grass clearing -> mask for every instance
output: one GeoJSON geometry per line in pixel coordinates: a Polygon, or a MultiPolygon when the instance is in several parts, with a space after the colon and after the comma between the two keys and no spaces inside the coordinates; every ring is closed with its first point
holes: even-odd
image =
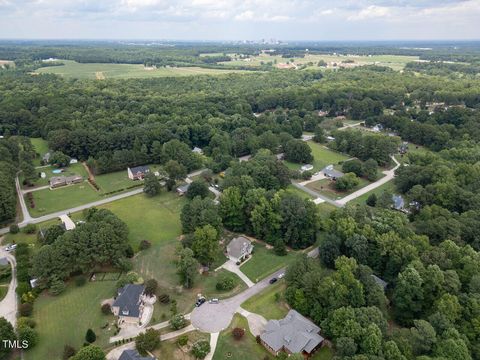
{"type": "Polygon", "coordinates": [[[306,187],[318,193],[328,197],[335,200],[340,199],[356,191],[370,183],[367,179],[359,178],[359,184],[353,188],[347,191],[338,191],[335,187],[335,182],[329,179],[324,179],[315,181],[307,184],[306,187]]]}
{"type": "Polygon", "coordinates": [[[43,156],[43,155],[47,153],[49,149],[48,142],[45,140],[41,138],[30,138],[32,144],[34,148],[36,153],[38,153],[38,155],[34,160],[34,165],[37,166],[41,166],[40,162],[43,156]]]}
{"type": "Polygon", "coordinates": [[[268,320],[273,319],[281,319],[285,317],[289,310],[288,306],[283,299],[283,294],[286,288],[285,280],[280,280],[280,281],[270,286],[260,293],[249,299],[240,306],[248,311],[261,315],[268,320]]]}
{"type": "Polygon", "coordinates": [[[297,253],[294,251],[289,251],[286,256],[280,256],[276,255],[273,249],[267,249],[266,246],[257,242],[254,245],[254,251],[251,259],[241,265],[241,270],[248,278],[254,282],[258,282],[272,273],[288,265],[295,260],[297,253]]]}
{"type": "Polygon", "coordinates": [[[335,206],[329,203],[325,202],[324,202],[317,205],[317,208],[321,218],[324,219],[328,217],[332,211],[339,209],[335,206]]]}
{"type": "Polygon", "coordinates": [[[47,359],[61,359],[64,345],[69,344],[77,349],[81,347],[85,340],[85,333],[89,327],[98,335],[95,344],[103,347],[107,346],[109,337],[113,335],[114,329],[112,325],[115,321],[113,315],[106,316],[101,313],[100,306],[102,300],[113,296],[115,289],[115,281],[103,281],[101,282],[90,282],[80,288],[70,284],[64,293],[55,297],[43,293],[35,302],[34,309],[34,318],[37,324],[36,329],[39,335],[39,342],[32,350],[24,352],[26,360],[47,359]],[[101,329],[108,323],[108,328],[101,329]]]}
{"type": "Polygon", "coordinates": [[[39,68],[34,72],[40,74],[47,73],[59,75],[67,78],[96,79],[100,80],[109,79],[143,78],[166,77],[201,75],[221,75],[231,73],[244,73],[248,71],[221,69],[212,69],[196,67],[177,67],[145,68],[143,64],[126,64],[104,63],[80,63],[70,60],[58,60],[66,65],[59,66],[51,66],[39,68]]]}
{"type": "MultiPolygon", "coordinates": [[[[313,167],[313,172],[317,172],[319,171],[328,165],[333,164],[337,164],[346,160],[350,158],[345,155],[335,151],[331,150],[325,146],[311,141],[306,142],[310,147],[312,151],[312,155],[314,159],[312,163],[313,167]]],[[[285,161],[286,166],[294,170],[299,170],[302,165],[285,161]]]]}
{"type": "Polygon", "coordinates": [[[187,346],[181,348],[176,342],[178,338],[166,341],[162,341],[161,346],[152,353],[158,360],[169,360],[173,359],[184,360],[195,360],[195,358],[190,352],[192,346],[195,342],[203,340],[209,341],[209,335],[205,333],[198,331],[194,331],[185,334],[188,338],[187,346]]]}
{"type": "Polygon", "coordinates": [[[261,345],[257,343],[255,338],[249,331],[248,321],[242,316],[238,314],[235,314],[229,327],[220,333],[215,353],[214,352],[213,360],[234,360],[257,359],[270,359],[274,357],[261,345]],[[232,330],[236,327],[245,329],[245,335],[239,340],[235,340],[232,335],[232,330]]]}
{"type": "Polygon", "coordinates": [[[393,180],[391,180],[383,184],[375,189],[370,191],[369,192],[358,197],[357,198],[350,201],[349,204],[353,204],[364,205],[366,201],[371,194],[376,194],[377,198],[385,191],[387,191],[393,193],[395,192],[395,186],[393,180]]]}

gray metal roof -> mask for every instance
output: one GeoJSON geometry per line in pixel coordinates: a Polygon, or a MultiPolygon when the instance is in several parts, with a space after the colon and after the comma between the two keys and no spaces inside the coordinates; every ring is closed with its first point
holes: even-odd
{"type": "Polygon", "coordinates": [[[143,357],[136,351],[138,350],[124,350],[120,356],[118,360],[155,360],[155,358],[153,357],[147,356],[149,357],[143,357]]]}
{"type": "Polygon", "coordinates": [[[336,178],[334,179],[340,178],[344,176],[344,173],[333,168],[333,165],[328,165],[328,166],[323,169],[322,168],[322,173],[324,173],[324,175],[330,178],[336,178]]]}
{"type": "Polygon", "coordinates": [[[227,251],[229,255],[238,259],[246,253],[250,253],[253,247],[250,241],[246,238],[242,236],[237,237],[231,240],[227,247],[227,251]]]}
{"type": "Polygon", "coordinates": [[[260,335],[262,341],[275,351],[279,351],[284,348],[292,353],[299,353],[303,351],[309,353],[325,340],[319,333],[321,329],[312,322],[294,310],[290,310],[286,317],[280,320],[270,320],[266,325],[265,332],[260,335]]]}
{"type": "Polygon", "coordinates": [[[389,284],[382,279],[373,274],[371,275],[375,282],[379,285],[385,290],[388,285],[389,284]]]}
{"type": "Polygon", "coordinates": [[[188,182],[187,184],[177,187],[177,191],[183,193],[187,192],[188,188],[189,190],[190,185],[188,182]]]}
{"type": "Polygon", "coordinates": [[[140,314],[140,298],[144,291],[144,286],[136,284],[128,284],[124,287],[119,289],[118,292],[118,296],[115,300],[112,306],[119,307],[119,315],[121,316],[138,317],[140,314]]]}

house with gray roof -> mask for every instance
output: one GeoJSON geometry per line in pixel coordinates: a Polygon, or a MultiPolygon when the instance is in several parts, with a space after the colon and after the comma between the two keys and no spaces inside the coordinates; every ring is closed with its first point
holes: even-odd
{"type": "Polygon", "coordinates": [[[335,180],[344,176],[344,173],[335,169],[334,169],[333,165],[327,165],[322,171],[323,174],[328,178],[335,180]]]}
{"type": "Polygon", "coordinates": [[[377,284],[382,287],[383,291],[384,290],[387,288],[388,284],[387,282],[373,274],[371,276],[375,282],[377,284]]]}
{"type": "Polygon", "coordinates": [[[127,174],[129,179],[134,180],[140,180],[144,178],[145,176],[150,170],[148,166],[139,166],[131,168],[129,166],[127,169],[127,174]]]}
{"type": "Polygon", "coordinates": [[[177,190],[177,193],[181,196],[185,195],[188,190],[190,186],[190,185],[188,182],[187,184],[177,187],[176,192],[177,190]]]}
{"type": "Polygon", "coordinates": [[[270,320],[266,325],[265,330],[260,336],[261,342],[270,352],[276,356],[282,351],[289,353],[300,353],[308,355],[312,354],[316,349],[322,345],[324,338],[319,333],[321,329],[312,322],[294,310],[290,310],[284,319],[278,320],[270,320]]]}
{"type": "Polygon", "coordinates": [[[140,321],[144,306],[144,292],[145,288],[143,285],[135,284],[128,284],[118,290],[118,294],[112,306],[112,313],[119,318],[119,323],[127,322],[130,323],[138,324],[140,321]]]}
{"type": "Polygon", "coordinates": [[[123,351],[118,360],[156,360],[156,358],[150,356],[144,357],[139,354],[137,350],[129,349],[123,351]]]}
{"type": "Polygon", "coordinates": [[[232,239],[227,246],[227,255],[229,259],[235,262],[241,261],[250,255],[253,249],[253,246],[250,240],[240,235],[239,237],[232,239]]]}
{"type": "Polygon", "coordinates": [[[392,195],[392,199],[393,205],[392,205],[395,210],[401,211],[405,211],[405,202],[402,196],[400,195],[392,195]]]}

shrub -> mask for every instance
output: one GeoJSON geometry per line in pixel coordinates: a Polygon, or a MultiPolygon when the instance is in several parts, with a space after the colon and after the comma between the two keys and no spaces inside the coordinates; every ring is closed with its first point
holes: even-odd
{"type": "Polygon", "coordinates": [[[20,282],[19,282],[16,289],[16,293],[20,296],[18,297],[23,297],[21,296],[29,291],[30,291],[30,286],[28,282],[22,282],[24,281],[20,282]]]}
{"type": "Polygon", "coordinates": [[[75,282],[76,286],[80,287],[85,285],[87,281],[87,278],[84,276],[80,275],[75,278],[75,282]]]}
{"type": "Polygon", "coordinates": [[[62,359],[64,360],[68,360],[71,357],[75,355],[76,351],[73,347],[69,345],[65,345],[64,347],[62,359]]]}
{"type": "Polygon", "coordinates": [[[56,296],[60,294],[65,290],[66,287],[65,282],[59,279],[54,279],[51,284],[51,286],[49,290],[52,295],[56,296]]]}
{"type": "Polygon", "coordinates": [[[172,329],[177,330],[184,328],[187,324],[187,322],[182,314],[177,314],[173,316],[169,322],[170,325],[172,329]]]}
{"type": "Polygon", "coordinates": [[[178,338],[177,343],[179,346],[183,346],[187,345],[188,341],[188,336],[186,335],[182,335],[178,338]]]}
{"type": "Polygon", "coordinates": [[[154,279],[150,279],[145,282],[145,294],[149,296],[150,296],[154,295],[156,291],[158,286],[158,282],[154,279]]]}
{"type": "Polygon", "coordinates": [[[37,226],[34,224],[28,224],[24,227],[23,231],[27,234],[34,234],[37,230],[37,226]]]}
{"type": "Polygon", "coordinates": [[[151,243],[147,240],[142,240],[139,245],[139,249],[142,251],[143,250],[145,250],[151,247],[151,243]]]}
{"type": "Polygon", "coordinates": [[[143,333],[139,334],[135,339],[135,343],[137,351],[143,356],[147,355],[147,353],[156,349],[160,344],[160,331],[149,328],[143,333]]]}
{"type": "Polygon", "coordinates": [[[88,329],[85,336],[85,340],[90,344],[96,341],[96,336],[95,332],[91,329],[88,329]]]}
{"type": "Polygon", "coordinates": [[[38,334],[33,328],[26,326],[19,326],[17,330],[18,338],[21,343],[25,341],[28,345],[27,344],[27,349],[30,349],[36,345],[38,341],[38,334]]]}
{"type": "Polygon", "coordinates": [[[199,341],[194,344],[191,351],[194,356],[198,359],[202,359],[206,357],[206,356],[210,351],[210,345],[208,341],[202,340],[204,341],[199,341]]]}
{"type": "Polygon", "coordinates": [[[21,316],[27,317],[32,315],[33,311],[33,305],[30,303],[24,303],[19,306],[19,312],[21,316]]]}
{"type": "Polygon", "coordinates": [[[12,224],[9,229],[10,233],[13,234],[17,234],[19,231],[20,230],[18,225],[16,224],[12,224]]]}
{"type": "Polygon", "coordinates": [[[261,344],[261,340],[260,335],[257,335],[256,338],[256,342],[259,344],[261,344]]]}
{"type": "Polygon", "coordinates": [[[128,245],[125,251],[125,256],[128,258],[133,258],[134,254],[135,254],[132,246],[130,245],[128,245]]]}
{"type": "Polygon", "coordinates": [[[233,277],[228,275],[224,275],[217,281],[216,285],[216,289],[220,291],[225,291],[232,290],[235,286],[235,281],[233,277]]]}
{"type": "Polygon", "coordinates": [[[17,327],[28,326],[26,327],[34,328],[36,327],[36,323],[34,319],[27,317],[19,317],[17,321],[17,327]]]}
{"type": "Polygon", "coordinates": [[[111,306],[107,303],[106,303],[101,306],[101,310],[103,314],[107,315],[111,314],[111,306]]]}
{"type": "Polygon", "coordinates": [[[237,327],[232,330],[232,334],[234,338],[234,339],[239,340],[244,336],[245,332],[245,330],[241,328],[237,327]]]}

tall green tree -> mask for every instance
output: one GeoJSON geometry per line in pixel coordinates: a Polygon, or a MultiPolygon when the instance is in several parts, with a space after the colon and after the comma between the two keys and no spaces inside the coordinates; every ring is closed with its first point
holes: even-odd
{"type": "Polygon", "coordinates": [[[204,226],[196,229],[194,233],[193,240],[191,247],[195,257],[201,264],[207,265],[211,264],[214,260],[219,247],[218,238],[218,232],[213,226],[209,225],[204,226]]]}
{"type": "Polygon", "coordinates": [[[197,261],[194,257],[194,254],[192,250],[188,248],[185,248],[180,250],[178,254],[177,267],[177,272],[180,277],[182,285],[183,285],[187,288],[191,288],[193,286],[195,277],[196,276],[199,265],[197,261]]]}
{"type": "Polygon", "coordinates": [[[245,228],[245,224],[244,201],[242,196],[238,187],[230,187],[225,189],[220,199],[219,211],[222,218],[223,223],[226,228],[233,231],[243,231],[245,228]]]}

